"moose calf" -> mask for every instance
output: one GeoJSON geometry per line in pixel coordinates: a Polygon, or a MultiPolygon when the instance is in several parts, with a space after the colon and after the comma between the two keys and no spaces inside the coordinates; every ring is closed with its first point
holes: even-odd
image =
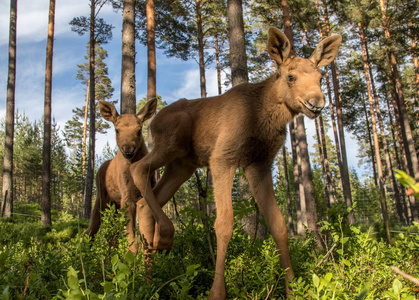
{"type": "Polygon", "coordinates": [[[169,250],[173,242],[174,228],[172,223],[164,213],[161,207],[167,203],[182,183],[188,179],[198,167],[209,166],[212,172],[216,210],[215,230],[217,241],[217,252],[214,281],[208,299],[226,299],[224,278],[226,251],[233,232],[234,220],[231,197],[234,173],[238,167],[243,168],[256,201],[267,222],[269,228],[280,254],[281,267],[285,270],[285,283],[292,279],[294,275],[289,256],[286,224],[275,197],[271,172],[271,166],[276,155],[286,138],[286,126],[297,114],[302,113],[311,118],[318,117],[325,104],[325,98],[321,90],[321,74],[318,69],[331,63],[337,55],[341,39],[339,35],[329,37],[321,41],[309,59],[298,57],[289,57],[291,43],[279,29],[271,28],[268,34],[268,51],[271,57],[278,65],[278,71],[263,82],[253,84],[247,83],[236,86],[220,96],[191,100],[180,100],[162,109],[149,126],[154,139],[154,147],[152,151],[130,167],[134,182],[148,204],[139,209],[140,218],[150,218],[149,225],[139,229],[147,241],[154,241],[154,248],[169,250]],[[164,174],[153,190],[150,184],[150,173],[165,165],[164,174]],[[153,219],[152,216],[157,223],[156,237],[153,219]]]}
{"type": "Polygon", "coordinates": [[[122,208],[128,205],[128,213],[129,223],[127,226],[128,238],[130,245],[130,249],[135,255],[138,250],[138,242],[135,237],[136,203],[142,195],[133,183],[129,168],[133,163],[138,161],[148,153],[142,134],[142,127],[145,121],[149,119],[156,111],[157,99],[153,98],[136,114],[127,114],[119,115],[113,104],[106,101],[99,101],[100,112],[104,119],[114,124],[116,135],[116,139],[119,150],[114,158],[103,163],[96,174],[97,196],[92,215],[89,227],[85,233],[93,237],[99,229],[101,221],[100,212],[106,208],[107,204],[111,202],[115,203],[117,208],[122,208]]]}

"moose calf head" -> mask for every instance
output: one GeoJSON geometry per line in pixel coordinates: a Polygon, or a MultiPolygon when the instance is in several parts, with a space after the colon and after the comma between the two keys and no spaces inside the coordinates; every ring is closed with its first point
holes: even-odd
{"type": "Polygon", "coordinates": [[[125,114],[119,115],[113,104],[106,101],[100,100],[99,105],[100,112],[104,119],[113,123],[115,128],[117,145],[125,158],[129,160],[135,157],[138,151],[143,145],[142,127],[145,121],[147,120],[155,113],[157,104],[157,99],[153,98],[145,104],[145,106],[136,114],[125,114]]]}
{"type": "Polygon", "coordinates": [[[331,63],[336,57],[342,39],[340,35],[331,36],[321,41],[317,46],[309,59],[298,57],[289,57],[291,46],[287,37],[279,30],[275,28],[270,28],[268,35],[268,51],[272,59],[278,64],[278,68],[276,88],[276,95],[281,95],[279,102],[284,102],[287,107],[295,113],[302,113],[310,118],[314,118],[319,115],[325,104],[325,97],[321,90],[321,74],[318,69],[331,63]]]}

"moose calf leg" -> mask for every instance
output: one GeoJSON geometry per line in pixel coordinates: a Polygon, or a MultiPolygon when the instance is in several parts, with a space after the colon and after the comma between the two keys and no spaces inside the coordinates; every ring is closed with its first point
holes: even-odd
{"type": "Polygon", "coordinates": [[[228,169],[223,169],[212,166],[214,191],[214,197],[216,205],[217,217],[214,225],[216,234],[217,244],[217,251],[214,281],[209,296],[208,300],[217,300],[226,298],[225,283],[225,263],[227,248],[233,233],[234,223],[234,217],[231,196],[234,173],[234,168],[228,169]]]}
{"type": "Polygon", "coordinates": [[[153,246],[160,250],[170,250],[173,242],[174,232],[174,227],[171,221],[164,213],[158,202],[157,202],[151,187],[149,175],[153,173],[157,167],[153,167],[148,161],[147,158],[150,158],[150,153],[140,161],[135,163],[131,166],[131,173],[135,184],[140,191],[144,198],[157,224],[160,238],[158,244],[153,246]]]}
{"type": "Polygon", "coordinates": [[[258,167],[251,167],[246,168],[245,173],[256,201],[266,220],[270,231],[277,247],[280,253],[280,260],[281,266],[285,271],[285,281],[287,293],[289,292],[288,286],[288,282],[294,277],[294,273],[292,267],[289,255],[288,246],[288,237],[286,223],[284,218],[276,201],[276,200],[273,188],[272,177],[270,170],[265,170],[258,167]]]}
{"type": "Polygon", "coordinates": [[[146,258],[146,261],[149,255],[155,248],[153,243],[155,230],[155,220],[150,209],[149,208],[144,198],[137,202],[137,209],[139,228],[146,258]]]}
{"type": "MultiPolygon", "coordinates": [[[[131,252],[135,255],[137,254],[138,250],[138,243],[137,239],[135,235],[136,223],[136,205],[135,203],[130,201],[126,203],[128,211],[127,210],[129,221],[129,222],[126,229],[128,234],[128,241],[130,245],[129,248],[131,252]]],[[[123,207],[122,203],[121,202],[121,207],[123,207]]]]}

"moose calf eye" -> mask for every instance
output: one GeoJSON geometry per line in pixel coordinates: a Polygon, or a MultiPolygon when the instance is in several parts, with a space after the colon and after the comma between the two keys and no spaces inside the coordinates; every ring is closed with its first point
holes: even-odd
{"type": "Polygon", "coordinates": [[[117,129],[115,129],[115,133],[118,134],[119,132],[119,130],[117,129]]]}
{"type": "Polygon", "coordinates": [[[140,136],[142,135],[142,130],[141,129],[137,131],[137,135],[140,136]]]}
{"type": "Polygon", "coordinates": [[[288,75],[288,81],[291,82],[295,81],[295,80],[294,76],[290,75],[288,75]]]}

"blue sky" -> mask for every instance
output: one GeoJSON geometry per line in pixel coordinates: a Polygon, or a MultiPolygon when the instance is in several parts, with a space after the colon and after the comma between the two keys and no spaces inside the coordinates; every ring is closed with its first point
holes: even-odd
{"type": "MultiPolygon", "coordinates": [[[[17,25],[17,64],[15,106],[17,110],[26,114],[31,121],[39,120],[43,116],[45,60],[48,14],[49,0],[18,0],[17,25]]],[[[85,102],[85,88],[80,81],[75,79],[77,71],[77,64],[83,63],[88,36],[79,36],[70,30],[69,21],[73,18],[79,16],[89,16],[90,9],[88,0],[56,0],[56,6],[54,52],[53,63],[52,104],[52,115],[62,130],[66,121],[72,119],[72,109],[83,106],[85,102]]],[[[168,58],[160,52],[157,52],[157,92],[168,104],[180,98],[186,98],[191,99],[200,97],[198,65],[195,60],[183,61],[173,58],[168,58]]],[[[110,5],[106,5],[98,15],[114,26],[112,40],[103,46],[108,52],[109,56],[106,60],[109,70],[109,76],[115,90],[113,99],[120,99],[121,40],[122,12],[114,12],[110,5]]],[[[10,0],[0,0],[0,119],[5,117],[8,51],[10,0]]],[[[138,100],[146,95],[147,82],[146,48],[137,42],[136,47],[136,92],[138,100]]],[[[207,91],[208,96],[218,95],[215,68],[206,69],[207,91]]],[[[356,142],[348,139],[347,148],[350,166],[357,168],[358,163],[356,142]]],[[[106,136],[98,135],[96,154],[100,154],[107,140],[113,148],[115,144],[113,131],[111,129],[106,136]]],[[[314,121],[305,118],[310,151],[312,151],[314,128],[314,121]]]]}

